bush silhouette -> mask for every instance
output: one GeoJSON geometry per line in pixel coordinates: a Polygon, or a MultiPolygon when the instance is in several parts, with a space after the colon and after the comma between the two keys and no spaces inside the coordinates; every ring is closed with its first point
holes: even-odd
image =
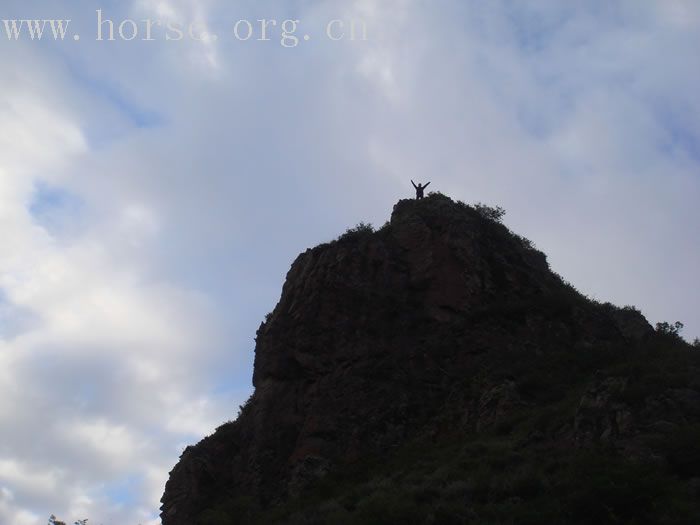
{"type": "Polygon", "coordinates": [[[675,338],[681,339],[680,333],[685,325],[677,320],[676,322],[672,324],[667,322],[661,322],[657,323],[655,328],[657,333],[675,338]]]}
{"type": "Polygon", "coordinates": [[[504,216],[505,216],[506,210],[500,206],[492,207],[482,203],[474,203],[474,209],[483,217],[487,219],[492,220],[496,222],[501,222],[504,216]]]}
{"type": "Polygon", "coordinates": [[[352,228],[348,228],[345,233],[341,235],[338,239],[338,241],[343,241],[351,239],[360,237],[366,235],[371,234],[375,231],[373,226],[371,223],[359,222],[356,226],[352,228]]]}

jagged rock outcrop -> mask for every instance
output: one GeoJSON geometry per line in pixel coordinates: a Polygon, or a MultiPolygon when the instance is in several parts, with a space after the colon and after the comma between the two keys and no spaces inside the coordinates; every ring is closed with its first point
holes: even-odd
{"type": "Polygon", "coordinates": [[[420,201],[404,200],[395,205],[390,222],[375,233],[362,228],[300,254],[289,271],[279,303],[257,331],[252,396],[236,421],[226,424],[194,447],[188,447],[171,473],[163,498],[163,525],[196,525],[200,523],[248,523],[261,512],[303,495],[308,486],[365,458],[389,456],[408,442],[439,443],[444,436],[518,435],[517,447],[554,447],[558,450],[578,450],[609,444],[623,456],[663,459],[644,438],[673,431],[674,426],[700,423],[698,386],[691,374],[674,384],[647,393],[622,363],[656,335],[639,311],[598,304],[583,297],[549,269],[545,256],[504,226],[479,214],[476,210],[437,194],[420,201]],[[528,416],[545,406],[563,416],[528,416]],[[600,369],[615,364],[620,369],[614,374],[600,369]]]}

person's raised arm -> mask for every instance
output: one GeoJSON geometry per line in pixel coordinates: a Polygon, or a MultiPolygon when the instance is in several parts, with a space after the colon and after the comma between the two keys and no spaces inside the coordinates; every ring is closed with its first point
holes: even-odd
{"type": "Polygon", "coordinates": [[[417,189],[417,187],[413,181],[411,179],[411,182],[414,188],[417,189]]]}
{"type": "Polygon", "coordinates": [[[432,182],[429,182],[425,184],[424,187],[424,188],[428,188],[426,187],[432,182]]]}

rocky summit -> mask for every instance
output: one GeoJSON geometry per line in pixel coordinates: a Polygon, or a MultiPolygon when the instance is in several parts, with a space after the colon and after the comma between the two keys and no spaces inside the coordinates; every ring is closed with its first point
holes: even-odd
{"type": "Polygon", "coordinates": [[[388,222],[378,230],[362,224],[333,241],[305,251],[292,263],[278,304],[257,330],[252,394],[235,419],[185,451],[170,474],[162,501],[163,525],[298,524],[467,524],[700,523],[700,353],[666,324],[655,330],[635,308],[599,303],[584,296],[550,269],[545,255],[500,223],[498,210],[456,202],[438,193],[421,200],[399,200],[388,222]]]}

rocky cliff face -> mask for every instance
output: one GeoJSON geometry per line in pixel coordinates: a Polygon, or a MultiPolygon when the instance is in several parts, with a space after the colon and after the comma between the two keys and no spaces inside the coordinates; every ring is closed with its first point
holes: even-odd
{"type": "MultiPolygon", "coordinates": [[[[567,456],[602,447],[620,459],[656,464],[666,475],[691,482],[698,474],[698,457],[683,477],[669,467],[675,461],[654,445],[656,439],[700,423],[700,387],[696,357],[681,341],[660,338],[638,311],[599,304],[586,299],[550,271],[545,256],[499,223],[484,217],[474,209],[435,194],[421,201],[405,200],[396,204],[389,223],[376,233],[361,228],[301,254],[288,272],[279,303],[257,332],[253,381],[256,391],[236,421],[225,424],[195,446],[186,449],[170,476],[163,498],[163,525],[186,525],[228,523],[362,523],[368,520],[364,503],[339,504],[350,481],[341,480],[321,499],[308,500],[309,491],[330,479],[337,480],[358,465],[366,478],[410,444],[437,449],[485,438],[487,446],[507,436],[511,447],[524,447],[535,455],[554,449],[567,456]],[[658,365],[634,368],[639,363],[662,363],[670,371],[649,381],[647,375],[658,372],[658,365]],[[329,500],[337,509],[323,511],[329,500]],[[664,354],[658,345],[675,348],[664,354]]],[[[435,500],[413,512],[414,523],[434,523],[444,495],[440,487],[435,500]]],[[[480,503],[472,495],[460,501],[461,524],[480,517],[480,503]]],[[[373,479],[389,479],[394,489],[402,483],[379,473],[373,479]]],[[[471,469],[462,474],[468,486],[471,469]]]]}

